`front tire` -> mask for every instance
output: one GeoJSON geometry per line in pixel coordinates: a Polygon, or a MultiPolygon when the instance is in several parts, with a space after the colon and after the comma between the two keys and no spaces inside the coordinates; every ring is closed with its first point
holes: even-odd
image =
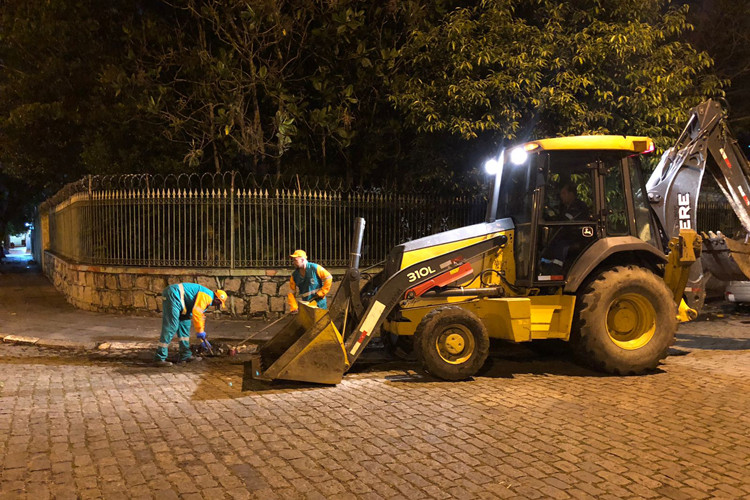
{"type": "Polygon", "coordinates": [[[596,369],[613,374],[638,374],[655,369],[661,360],[666,357],[668,348],[674,343],[677,324],[677,308],[671,292],[662,279],[647,269],[636,266],[618,266],[601,273],[579,292],[574,320],[576,354],[578,358],[596,369]]]}
{"type": "Polygon", "coordinates": [[[476,315],[457,306],[444,306],[433,310],[424,317],[416,329],[414,337],[414,349],[424,369],[436,377],[451,381],[467,379],[476,374],[485,362],[489,352],[489,337],[485,326],[476,315]]]}

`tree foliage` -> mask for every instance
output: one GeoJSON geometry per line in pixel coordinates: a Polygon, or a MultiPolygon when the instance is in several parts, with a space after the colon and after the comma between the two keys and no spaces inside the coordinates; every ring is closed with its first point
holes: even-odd
{"type": "Polygon", "coordinates": [[[410,124],[425,132],[446,131],[469,140],[490,135],[504,140],[586,133],[624,133],[654,136],[662,146],[668,144],[681,126],[687,109],[704,95],[719,92],[719,81],[708,73],[712,59],[679,39],[690,27],[686,21],[686,7],[672,7],[665,0],[591,0],[576,2],[562,2],[551,0],[483,0],[466,7],[457,8],[435,25],[415,31],[399,55],[404,64],[404,77],[397,86],[391,100],[407,115],[410,124]]]}
{"type": "MultiPolygon", "coordinates": [[[[703,96],[720,94],[722,81],[746,77],[744,65],[731,66],[729,51],[717,78],[711,74],[711,58],[686,42],[690,30],[685,7],[665,0],[406,0],[402,1],[312,0],[111,0],[104,3],[93,0],[3,1],[0,5],[0,187],[6,207],[45,196],[67,182],[89,173],[166,173],[238,170],[259,173],[343,175],[354,181],[389,178],[411,183],[421,179],[442,186],[461,184],[483,156],[505,141],[587,132],[653,135],[662,146],[670,143],[682,126],[686,110],[703,96]]],[[[698,10],[690,19],[699,25],[691,40],[718,58],[722,51],[708,40],[720,30],[703,28],[719,18],[698,10]]],[[[722,22],[737,34],[715,37],[744,59],[741,24],[724,15],[722,22]]],[[[741,88],[730,84],[730,95],[741,88]]]]}
{"type": "Polygon", "coordinates": [[[102,80],[107,68],[121,64],[123,51],[123,26],[132,23],[139,15],[139,6],[129,1],[112,0],[105,5],[93,0],[54,0],[38,1],[6,0],[0,5],[0,234],[8,221],[19,227],[31,218],[34,206],[65,184],[89,173],[109,173],[150,171],[173,171],[181,166],[174,153],[159,137],[160,124],[150,122],[134,108],[117,101],[102,80]]]}
{"type": "Polygon", "coordinates": [[[35,186],[57,186],[91,171],[101,173],[139,171],[148,163],[166,163],[173,168],[168,158],[173,155],[154,139],[155,124],[150,124],[133,108],[125,108],[101,81],[108,68],[121,64],[124,45],[123,25],[132,23],[139,15],[138,6],[125,0],[108,2],[106,7],[93,0],[50,0],[43,2],[6,0],[0,10],[0,97],[0,164],[6,173],[21,176],[35,186]]]}
{"type": "Polygon", "coordinates": [[[687,40],[695,47],[708,53],[714,61],[714,70],[717,76],[726,82],[726,98],[731,107],[729,119],[740,140],[744,139],[745,145],[750,144],[750,2],[738,2],[731,0],[694,0],[687,3],[690,7],[687,19],[695,26],[695,30],[687,34],[687,40]]]}
{"type": "Polygon", "coordinates": [[[258,172],[288,172],[290,167],[305,170],[347,170],[355,161],[356,140],[366,132],[382,137],[389,133],[388,119],[396,115],[386,98],[398,45],[405,36],[404,24],[420,10],[415,2],[395,2],[385,5],[344,0],[334,2],[306,1],[183,0],[170,3],[170,11],[152,14],[147,24],[129,33],[129,61],[110,74],[109,82],[124,99],[132,98],[138,108],[166,124],[165,137],[180,144],[187,164],[210,163],[216,171],[233,167],[258,172]]]}

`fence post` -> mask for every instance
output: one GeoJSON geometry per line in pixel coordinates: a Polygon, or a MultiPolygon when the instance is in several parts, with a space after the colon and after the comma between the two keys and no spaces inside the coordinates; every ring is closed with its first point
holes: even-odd
{"type": "Polygon", "coordinates": [[[230,269],[234,269],[235,265],[235,240],[234,217],[235,212],[234,207],[235,185],[235,178],[236,172],[232,171],[231,181],[230,204],[230,269]]]}
{"type": "Polygon", "coordinates": [[[84,206],[85,206],[84,216],[85,222],[83,223],[84,229],[82,238],[84,242],[84,248],[83,252],[85,262],[91,262],[93,259],[93,204],[92,197],[93,199],[92,179],[93,180],[91,173],[88,176],[88,184],[87,201],[84,206]]]}
{"type": "Polygon", "coordinates": [[[50,249],[50,228],[49,217],[50,209],[47,208],[39,210],[39,225],[38,229],[40,236],[39,240],[40,242],[39,249],[40,261],[39,263],[43,272],[46,272],[45,252],[50,249]]]}

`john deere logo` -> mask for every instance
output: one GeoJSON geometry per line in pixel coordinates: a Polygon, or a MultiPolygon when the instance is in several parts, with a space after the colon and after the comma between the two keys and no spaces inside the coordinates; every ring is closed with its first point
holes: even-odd
{"type": "Polygon", "coordinates": [[[582,228],[582,235],[585,237],[591,237],[594,235],[594,231],[592,227],[588,226],[582,228]]]}

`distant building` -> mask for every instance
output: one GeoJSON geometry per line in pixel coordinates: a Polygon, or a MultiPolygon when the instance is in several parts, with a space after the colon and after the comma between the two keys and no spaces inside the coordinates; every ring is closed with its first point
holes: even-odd
{"type": "Polygon", "coordinates": [[[17,248],[24,247],[30,250],[31,246],[31,234],[30,230],[25,232],[24,232],[9,236],[9,244],[10,248],[17,248]]]}

